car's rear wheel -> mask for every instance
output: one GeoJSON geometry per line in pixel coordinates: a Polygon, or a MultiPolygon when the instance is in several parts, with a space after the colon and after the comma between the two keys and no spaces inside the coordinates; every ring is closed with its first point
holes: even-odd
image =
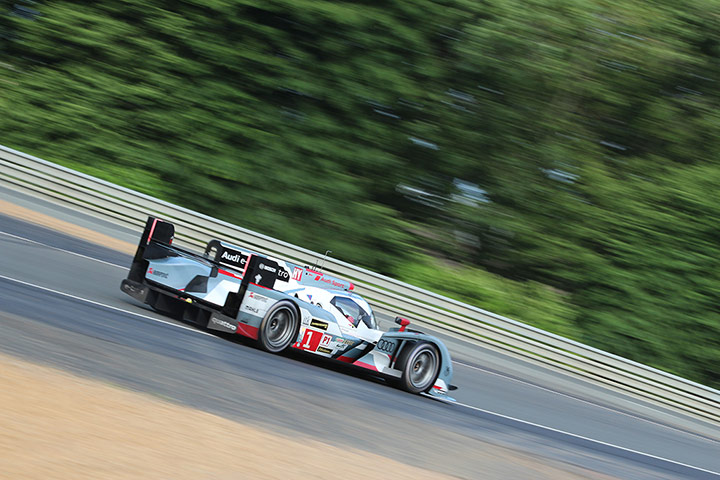
{"type": "Polygon", "coordinates": [[[413,346],[406,356],[400,380],[400,387],[412,393],[420,393],[429,390],[434,384],[438,375],[440,364],[440,360],[439,353],[436,347],[430,343],[422,342],[413,346]]]}
{"type": "Polygon", "coordinates": [[[292,303],[288,301],[280,301],[273,306],[266,314],[260,326],[258,336],[259,345],[265,350],[272,353],[278,353],[284,350],[290,346],[296,338],[299,325],[299,321],[297,311],[292,303]]]}

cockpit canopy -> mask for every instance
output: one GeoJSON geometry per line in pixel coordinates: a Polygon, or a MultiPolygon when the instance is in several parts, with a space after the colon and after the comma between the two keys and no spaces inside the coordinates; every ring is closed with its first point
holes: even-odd
{"type": "Polygon", "coordinates": [[[332,298],[330,302],[333,305],[347,318],[357,327],[361,321],[368,329],[378,329],[377,324],[373,313],[368,304],[361,298],[355,295],[350,296],[338,295],[332,298]]]}

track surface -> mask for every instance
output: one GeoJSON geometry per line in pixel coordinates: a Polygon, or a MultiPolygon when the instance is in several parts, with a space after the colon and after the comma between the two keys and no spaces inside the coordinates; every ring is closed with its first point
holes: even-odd
{"type": "MultiPolygon", "coordinates": [[[[333,368],[298,355],[274,356],[254,349],[247,342],[211,335],[155,314],[119,292],[119,282],[125,275],[129,256],[0,215],[0,350],[144,391],[237,420],[292,434],[310,435],[337,444],[345,444],[465,478],[482,478],[474,453],[486,441],[566,464],[580,466],[622,478],[719,478],[720,464],[716,427],[658,409],[638,401],[448,337],[447,341],[456,359],[454,383],[461,387],[454,394],[460,404],[450,405],[397,391],[378,381],[341,368],[333,368]]],[[[88,219],[56,208],[53,215],[88,223],[88,219]]],[[[106,223],[97,227],[121,237],[129,233],[106,223]]]]}

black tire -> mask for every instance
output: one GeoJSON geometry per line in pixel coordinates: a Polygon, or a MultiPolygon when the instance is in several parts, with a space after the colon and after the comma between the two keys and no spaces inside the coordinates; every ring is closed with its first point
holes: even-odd
{"type": "Polygon", "coordinates": [[[430,343],[424,342],[420,342],[415,345],[403,356],[405,359],[399,384],[402,389],[415,394],[428,391],[434,384],[437,378],[440,367],[440,356],[437,347],[430,343]]]}
{"type": "Polygon", "coordinates": [[[293,303],[289,301],[280,301],[273,306],[266,314],[260,326],[258,334],[258,342],[260,347],[265,350],[272,353],[279,353],[286,349],[295,341],[299,327],[299,319],[297,311],[293,303]]]}

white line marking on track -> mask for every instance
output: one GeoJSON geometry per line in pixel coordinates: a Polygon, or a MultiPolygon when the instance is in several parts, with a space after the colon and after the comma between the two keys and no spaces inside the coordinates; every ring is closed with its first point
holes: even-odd
{"type": "MultiPolygon", "coordinates": [[[[605,406],[545,387],[510,376],[495,372],[472,365],[461,362],[454,361],[453,363],[499,377],[532,387],[586,404],[608,411],[648,423],[697,438],[715,443],[720,443],[720,440],[669,425],[636,415],[614,408],[605,406]]],[[[652,410],[651,406],[645,406],[628,399],[626,401],[642,408],[652,410]]]]}
{"type": "MultiPolygon", "coordinates": [[[[615,409],[607,407],[544,387],[512,377],[458,361],[454,361],[453,363],[490,374],[545,391],[568,398],[606,410],[667,428],[672,430],[681,432],[717,443],[720,443],[720,441],[707,437],[659,423],[615,409]]],[[[57,247],[6,232],[0,230],[0,235],[3,235],[46,247],[83,258],[126,270],[130,270],[126,267],[118,265],[57,247]]],[[[628,400],[626,400],[642,408],[651,408],[628,400]]]]}
{"type": "Polygon", "coordinates": [[[127,267],[115,264],[102,260],[67,250],[30,239],[20,236],[8,233],[9,232],[0,231],[0,235],[2,235],[38,245],[52,249],[58,251],[101,263],[126,270],[130,270],[127,267]]]}
{"type": "MultiPolygon", "coordinates": [[[[551,393],[568,398],[609,411],[679,432],[716,443],[720,443],[718,440],[660,423],[615,409],[607,407],[544,387],[509,376],[465,363],[455,361],[454,364],[460,365],[513,381],[551,393]]],[[[25,282],[0,275],[0,277],[15,281],[83,301],[103,306],[119,311],[144,318],[155,320],[159,322],[212,336],[211,334],[169,322],[102,304],[93,301],[25,282]]],[[[6,232],[0,230],[0,235],[2,235],[62,252],[125,270],[129,269],[126,267],[50,245],[44,243],[6,232]]],[[[629,400],[632,403],[640,407],[650,408],[629,400]]]]}
{"type": "Polygon", "coordinates": [[[149,316],[112,306],[77,296],[24,281],[0,274],[0,278],[13,282],[70,298],[106,308],[142,318],[147,319],[181,329],[200,334],[209,336],[217,339],[218,337],[210,333],[200,330],[149,316]]]}
{"type": "Polygon", "coordinates": [[[613,444],[578,435],[531,422],[526,421],[505,415],[493,412],[459,402],[443,401],[446,403],[463,407],[516,422],[576,438],[582,440],[613,448],[627,452],[680,466],[716,476],[720,476],[720,473],[698,467],[658,456],[642,452],[613,444]]]}
{"type": "MultiPolygon", "coordinates": [[[[650,454],[638,451],[564,431],[490,411],[459,402],[452,402],[439,399],[438,400],[451,405],[457,405],[466,408],[531,426],[606,446],[654,459],[718,476],[720,476],[720,473],[715,472],[650,454]]],[[[12,282],[52,293],[109,309],[160,323],[195,333],[217,338],[219,338],[210,333],[159,319],[80,297],[53,289],[17,279],[0,274],[0,278],[12,282]]]]}

